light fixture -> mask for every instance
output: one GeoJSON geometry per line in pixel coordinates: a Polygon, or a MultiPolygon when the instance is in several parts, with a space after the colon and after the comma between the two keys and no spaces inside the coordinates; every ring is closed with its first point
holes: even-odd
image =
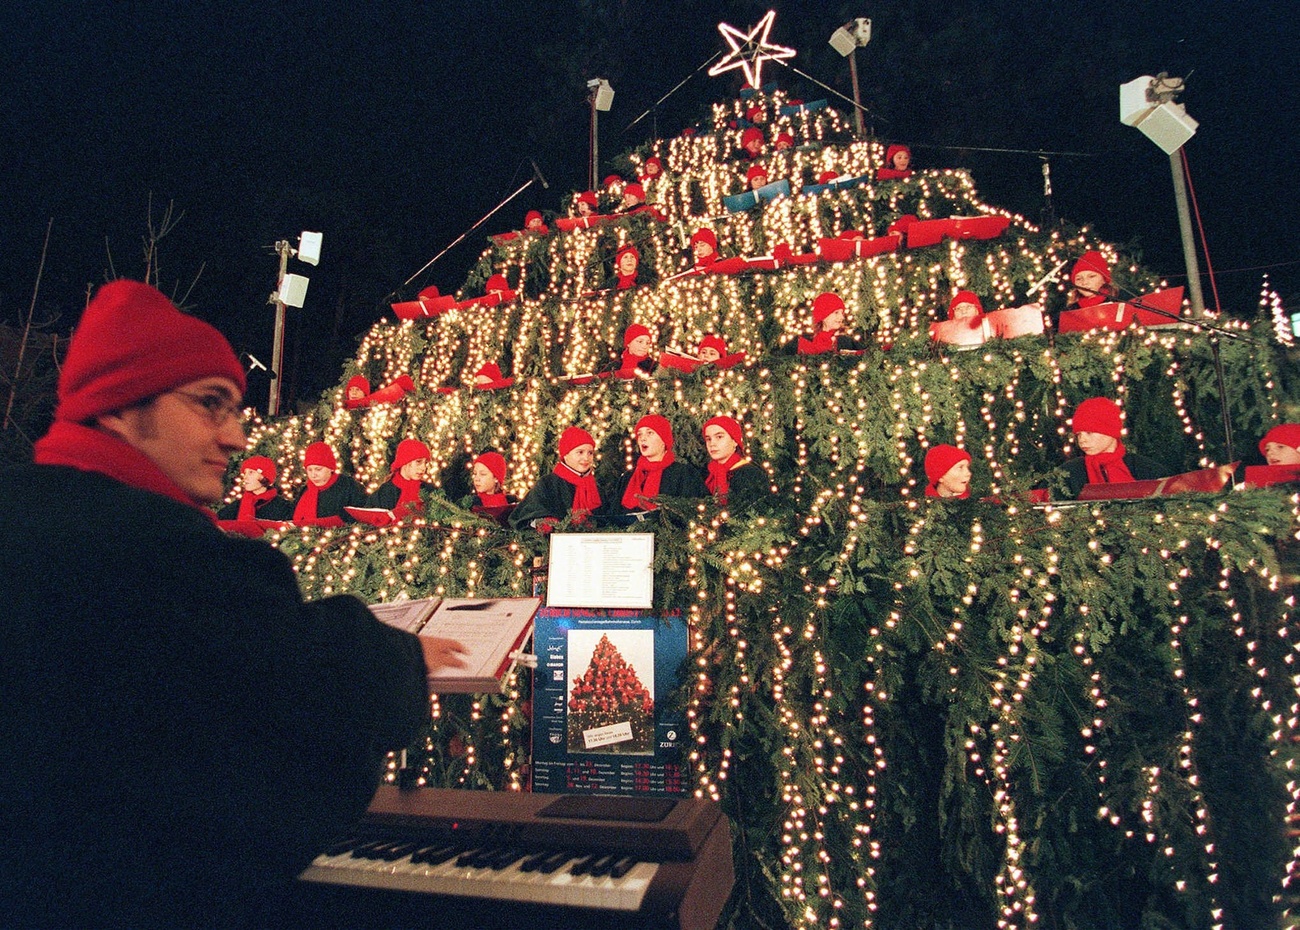
{"type": "Polygon", "coordinates": [[[590,142],[589,146],[590,166],[590,180],[589,189],[596,191],[599,161],[598,148],[598,112],[607,112],[611,109],[614,96],[614,90],[607,79],[601,78],[588,79],[589,101],[591,106],[590,117],[590,142]]]}
{"type": "Polygon", "coordinates": [[[1182,146],[1195,134],[1198,124],[1175,99],[1185,88],[1184,80],[1162,72],[1156,76],[1141,76],[1120,86],[1120,119],[1122,123],[1137,128],[1169,156],[1188,281],[1188,293],[1193,315],[1199,318],[1205,314],[1198,262],[1195,249],[1183,162],[1182,146]]]}
{"type": "Polygon", "coordinates": [[[276,307],[268,406],[268,416],[273,417],[279,414],[286,307],[291,306],[301,308],[304,304],[309,279],[304,276],[287,273],[288,259],[292,255],[313,266],[319,264],[323,233],[304,231],[300,234],[298,248],[294,249],[287,240],[280,240],[273,247],[279,258],[279,265],[276,289],[267,300],[276,307]]]}
{"type": "Polygon", "coordinates": [[[871,19],[863,17],[858,17],[834,31],[828,42],[841,55],[849,59],[854,101],[855,128],[859,139],[863,134],[862,110],[855,52],[858,48],[867,46],[871,38],[871,19]]]}

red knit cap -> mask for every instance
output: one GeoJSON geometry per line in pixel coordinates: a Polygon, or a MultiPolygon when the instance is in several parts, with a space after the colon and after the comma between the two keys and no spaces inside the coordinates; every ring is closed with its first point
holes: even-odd
{"type": "Polygon", "coordinates": [[[927,478],[931,484],[935,484],[957,464],[963,461],[970,462],[972,457],[963,450],[951,445],[940,444],[932,447],[927,451],[924,462],[924,470],[927,478]]]}
{"type": "Polygon", "coordinates": [[[338,470],[337,460],[331,447],[322,440],[309,445],[304,452],[303,462],[304,467],[315,466],[323,466],[334,472],[338,470]]]}
{"type": "Polygon", "coordinates": [[[624,182],[623,178],[616,174],[612,174],[605,177],[602,183],[602,186],[607,189],[623,184],[624,182]]]}
{"type": "Polygon", "coordinates": [[[820,324],[835,311],[844,311],[846,307],[844,301],[837,295],[831,292],[826,292],[817,296],[813,302],[813,319],[816,324],[820,324]]]}
{"type": "Polygon", "coordinates": [[[583,445],[590,445],[595,446],[594,438],[585,430],[576,426],[570,426],[564,430],[559,439],[558,450],[562,459],[574,449],[583,445]]]}
{"type": "Polygon", "coordinates": [[[794,142],[793,136],[787,132],[782,132],[777,135],[775,142],[776,147],[780,148],[782,146],[793,146],[794,142]]]}
{"type": "Polygon", "coordinates": [[[970,303],[975,306],[979,315],[984,312],[980,298],[974,292],[967,290],[958,291],[954,296],[950,302],[948,310],[948,318],[952,319],[954,311],[959,304],[966,303],[970,303]]]}
{"type": "Polygon", "coordinates": [[[1276,426],[1269,430],[1260,441],[1259,448],[1261,454],[1265,454],[1265,446],[1270,443],[1276,443],[1300,450],[1300,424],[1292,424],[1288,423],[1276,426]]]}
{"type": "Polygon", "coordinates": [[[269,484],[275,482],[277,475],[277,470],[273,461],[265,456],[251,456],[243,461],[241,465],[241,472],[248,471],[260,471],[265,481],[269,484]]]}
{"type": "Polygon", "coordinates": [[[396,473],[407,464],[424,459],[431,459],[431,454],[427,445],[418,439],[404,439],[399,443],[389,473],[396,473]]]}
{"type": "Polygon", "coordinates": [[[1081,271],[1093,271],[1101,274],[1107,284],[1112,283],[1112,276],[1110,266],[1099,251],[1089,250],[1082,255],[1071,269],[1070,278],[1072,283],[1075,275],[1081,271]]]}
{"type": "Polygon", "coordinates": [[[179,311],[162,293],[149,285],[119,279],[100,288],[86,309],[72,337],[58,383],[57,421],[85,423],[100,415],[114,412],[205,377],[223,376],[236,384],[241,396],[246,389],[245,371],[224,336],[211,325],[179,311]]]}
{"type": "Polygon", "coordinates": [[[645,194],[644,187],[638,183],[630,183],[624,188],[623,193],[624,197],[631,196],[641,200],[645,199],[645,194]]]}
{"type": "Polygon", "coordinates": [[[748,127],[742,134],[742,147],[748,148],[752,142],[757,142],[762,143],[763,139],[763,131],[757,127],[748,127]]]}
{"type": "Polygon", "coordinates": [[[506,461],[500,453],[493,451],[487,451],[478,455],[474,461],[474,465],[482,464],[492,473],[498,485],[504,484],[506,472],[506,461]]]}
{"type": "Polygon", "coordinates": [[[436,285],[430,285],[420,291],[418,297],[427,300],[436,298],[441,296],[436,285]]]}
{"type": "Polygon", "coordinates": [[[506,291],[510,289],[508,281],[503,274],[495,274],[489,277],[485,285],[485,290],[488,294],[494,291],[506,291]]]}
{"type": "Polygon", "coordinates": [[[1075,433],[1084,432],[1098,433],[1120,440],[1122,431],[1121,409],[1118,404],[1107,398],[1097,397],[1085,400],[1078,405],[1071,420],[1071,428],[1075,433]]]}
{"type": "Polygon", "coordinates": [[[835,180],[839,177],[838,173],[833,170],[826,170],[817,175],[817,183],[823,185],[835,180]]]}
{"type": "Polygon", "coordinates": [[[697,351],[701,351],[705,348],[713,348],[724,358],[727,354],[727,348],[725,342],[720,336],[713,334],[707,334],[700,340],[697,351]]]}
{"type": "Polygon", "coordinates": [[[762,122],[764,117],[764,109],[760,106],[752,106],[746,110],[746,118],[750,121],[756,123],[762,122]]]}
{"type": "Polygon", "coordinates": [[[656,156],[647,157],[644,167],[646,176],[651,177],[657,176],[663,172],[662,160],[656,156]]]}
{"type": "Polygon", "coordinates": [[[711,246],[716,253],[717,247],[717,240],[716,233],[710,228],[704,227],[695,231],[690,240],[692,247],[698,242],[704,242],[711,246]]]}
{"type": "Polygon", "coordinates": [[[746,179],[748,182],[752,182],[754,178],[760,176],[764,178],[768,176],[767,170],[761,165],[755,164],[750,167],[747,172],[746,179]]]}
{"type": "Polygon", "coordinates": [[[593,208],[597,208],[599,204],[597,196],[593,191],[585,191],[577,196],[577,202],[581,202],[586,203],[593,208]]]}
{"type": "Polygon", "coordinates": [[[722,428],[736,444],[738,448],[743,448],[744,442],[743,431],[740,425],[734,418],[720,415],[711,418],[705,422],[702,428],[702,433],[711,426],[717,426],[722,428]]]}
{"type": "Polygon", "coordinates": [[[625,254],[630,254],[636,257],[639,262],[640,256],[639,250],[632,244],[625,245],[617,251],[615,259],[615,264],[616,266],[625,254]]]}
{"type": "Polygon", "coordinates": [[[633,323],[627,327],[623,339],[623,347],[628,347],[632,341],[641,336],[645,336],[649,337],[651,334],[649,329],[641,324],[633,323]]]}
{"type": "Polygon", "coordinates": [[[647,428],[658,434],[667,448],[671,450],[673,446],[673,435],[670,423],[664,416],[651,414],[643,416],[637,423],[633,433],[639,432],[643,428],[647,428]]]}
{"type": "Polygon", "coordinates": [[[543,219],[541,212],[537,210],[531,210],[526,213],[524,222],[525,228],[532,224],[534,220],[541,222],[543,219]]]}
{"type": "Polygon", "coordinates": [[[885,166],[891,169],[895,169],[894,160],[894,156],[901,152],[906,152],[910,157],[911,153],[909,146],[898,144],[892,144],[887,149],[885,159],[885,166]]]}

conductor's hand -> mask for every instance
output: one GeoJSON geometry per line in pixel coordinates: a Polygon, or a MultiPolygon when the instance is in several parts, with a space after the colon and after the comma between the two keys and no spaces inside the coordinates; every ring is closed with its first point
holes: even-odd
{"type": "Polygon", "coordinates": [[[466,663],[462,657],[467,651],[459,641],[437,637],[421,636],[419,638],[428,675],[432,675],[445,668],[466,668],[466,663]]]}

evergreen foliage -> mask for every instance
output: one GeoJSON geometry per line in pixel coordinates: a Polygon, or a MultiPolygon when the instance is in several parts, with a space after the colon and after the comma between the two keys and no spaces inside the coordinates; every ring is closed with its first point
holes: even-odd
{"type": "MultiPolygon", "coordinates": [[[[1090,247],[1108,250],[1119,286],[1143,294],[1159,282],[1083,229],[1042,230],[1018,215],[1002,237],[742,275],[671,278],[689,266],[684,244],[700,224],[715,228],[724,255],[760,255],[784,241],[797,253],[851,228],[878,236],[904,212],[926,217],[991,214],[966,172],[945,169],[810,197],[797,194],[824,167],[861,177],[883,158],[882,144],[853,141],[834,110],[779,118],[798,146],[767,160],[772,177],[793,177],[796,195],[751,213],[725,215],[720,198],[740,189],[738,102],[717,106],[703,131],[627,155],[629,167],[656,153],[669,171],[647,191],[670,220],[642,218],[487,247],[462,296],[477,294],[490,273],[505,273],[522,298],[504,307],[451,312],[430,321],[376,322],[333,390],[307,415],[256,426],[250,451],[276,458],[286,493],[301,487],[300,452],[312,440],[327,439],[364,484],[380,484],[397,441],[412,435],[430,444],[444,487],[459,483],[466,455],[491,446],[507,454],[507,490],[520,496],[553,465],[559,432],[577,422],[596,437],[602,489],[632,463],[631,427],[646,412],[672,421],[678,460],[705,466],[699,425],[717,413],[745,423],[748,454],[765,469],[778,493],[734,513],[707,501],[665,501],[656,529],[656,608],[689,616],[695,653],[679,698],[691,727],[690,769],[698,794],[719,799],[732,821],[738,882],[727,919],[735,926],[1152,928],[1277,926],[1294,860],[1285,832],[1297,733],[1292,571],[1283,564],[1297,530],[1297,499],[1280,490],[1191,495],[1132,503],[1031,506],[1026,492],[1042,485],[1061,491],[1070,410],[1090,395],[1119,398],[1128,414],[1128,445],[1177,472],[1221,460],[1223,445],[1213,354],[1205,336],[1182,329],[1020,338],[965,352],[935,351],[926,334],[958,287],[978,291],[988,308],[1023,304],[1029,283],[1090,247]],[[619,352],[624,327],[647,324],[660,346],[692,349],[703,333],[716,332],[749,363],[730,370],[572,384],[619,352]],[[826,289],[840,294],[873,347],[862,357],[803,357],[787,351],[807,323],[808,301],[826,289]],[[932,443],[962,444],[974,457],[971,501],[927,501],[920,461],[932,443]],[[409,373],[419,389],[397,405],[346,411],[341,386],[356,372],[379,384],[409,373]],[[620,244],[633,241],[662,283],[625,292],[596,292],[620,244]],[[492,360],[517,381],[504,390],[436,392],[492,360]]],[[[308,597],[351,591],[364,597],[526,595],[546,539],[484,520],[432,494],[425,519],[393,526],[289,530],[271,540],[291,557],[308,597]]],[[[439,697],[428,736],[414,754],[417,780],[430,785],[514,790],[528,783],[530,689],[522,676],[501,696],[439,697]]],[[[1264,333],[1230,323],[1250,339],[1222,343],[1229,412],[1239,437],[1259,437],[1294,398],[1281,354],[1264,333]]]]}

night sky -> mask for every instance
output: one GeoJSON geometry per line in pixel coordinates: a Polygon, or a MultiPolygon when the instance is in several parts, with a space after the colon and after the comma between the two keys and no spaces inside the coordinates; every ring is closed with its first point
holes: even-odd
{"type": "MultiPolygon", "coordinates": [[[[1300,31],[1294,2],[1090,3],[694,3],[669,2],[433,3],[56,2],[37,0],[0,11],[0,157],[4,186],[0,207],[0,319],[17,323],[26,313],[52,220],[36,317],[66,331],[91,287],[111,276],[141,277],[151,197],[155,226],[171,203],[180,222],[160,241],[161,285],[247,350],[269,360],[276,259],[268,247],[307,228],[325,233],[321,266],[290,265],[312,279],[305,309],[291,310],[286,385],[305,398],[338,381],[339,365],[405,280],[526,180],[534,157],[551,186],[534,185],[402,292],[404,297],[431,283],[448,293],[459,287],[489,233],[517,228],[526,209],[558,210],[570,190],[585,188],[588,132],[587,78],[607,77],[616,89],[614,108],[601,116],[601,154],[610,158],[659,134],[669,137],[701,117],[709,103],[736,94],[740,78],[696,76],[633,130],[625,127],[724,46],[717,22],[748,28],[770,7],[778,11],[772,39],[799,51],[792,65],[850,96],[848,63],[826,44],[834,29],[855,15],[873,18],[874,41],[858,53],[863,98],[881,140],[911,142],[920,167],[969,167],[985,200],[1038,219],[1043,207],[1040,151],[1049,151],[1057,215],[1141,252],[1148,266],[1179,284],[1184,270],[1167,155],[1118,119],[1118,85],[1162,70],[1189,80],[1182,102],[1202,126],[1186,147],[1222,305],[1234,313],[1254,314],[1262,272],[1300,310],[1299,148],[1293,138],[1300,111],[1295,57],[1300,31]]],[[[807,101],[829,95],[777,64],[764,72],[807,101]]]]}

